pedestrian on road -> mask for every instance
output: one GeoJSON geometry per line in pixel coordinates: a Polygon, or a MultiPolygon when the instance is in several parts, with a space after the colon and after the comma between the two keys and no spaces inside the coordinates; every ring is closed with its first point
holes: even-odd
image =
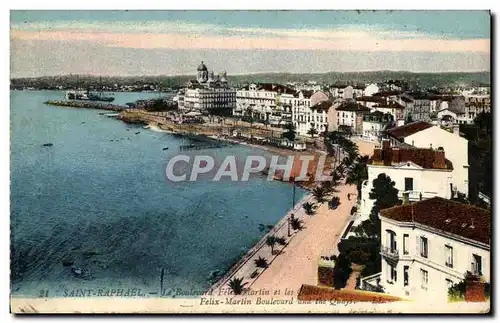
{"type": "Polygon", "coordinates": [[[350,193],[349,194],[348,192],[347,197],[350,202],[350,193]]]}

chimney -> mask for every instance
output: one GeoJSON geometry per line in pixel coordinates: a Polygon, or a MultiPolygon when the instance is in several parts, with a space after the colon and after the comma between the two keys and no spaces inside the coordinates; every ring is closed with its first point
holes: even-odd
{"type": "Polygon", "coordinates": [[[434,160],[433,167],[436,168],[442,169],[446,168],[445,159],[445,154],[444,150],[441,147],[437,149],[439,150],[433,152],[434,154],[434,160]]]}
{"type": "Polygon", "coordinates": [[[400,159],[400,152],[399,147],[393,147],[392,150],[392,161],[395,163],[399,163],[400,159]]]}
{"type": "Polygon", "coordinates": [[[466,289],[465,292],[465,302],[482,302],[486,301],[485,294],[485,285],[478,276],[469,274],[465,278],[466,289]]]}
{"type": "Polygon", "coordinates": [[[382,151],[381,147],[375,147],[374,150],[373,156],[372,158],[373,164],[377,164],[379,165],[383,164],[382,159],[382,151]]]}
{"type": "Polygon", "coordinates": [[[383,151],[385,151],[389,149],[390,147],[390,143],[389,139],[382,139],[382,147],[383,151]]]}
{"type": "Polygon", "coordinates": [[[403,192],[402,195],[402,204],[404,205],[408,203],[409,199],[409,192],[403,192]]]}

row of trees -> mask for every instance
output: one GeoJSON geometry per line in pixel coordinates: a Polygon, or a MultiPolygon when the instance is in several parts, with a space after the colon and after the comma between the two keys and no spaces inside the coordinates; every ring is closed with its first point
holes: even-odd
{"type": "Polygon", "coordinates": [[[468,152],[468,158],[470,166],[469,171],[469,198],[471,203],[483,207],[482,202],[477,198],[480,191],[488,196],[492,197],[493,178],[492,173],[493,160],[492,143],[493,133],[492,135],[493,126],[493,122],[491,113],[486,113],[482,112],[475,118],[474,123],[470,125],[464,124],[460,125],[460,132],[462,132],[469,143],[468,152]]]}

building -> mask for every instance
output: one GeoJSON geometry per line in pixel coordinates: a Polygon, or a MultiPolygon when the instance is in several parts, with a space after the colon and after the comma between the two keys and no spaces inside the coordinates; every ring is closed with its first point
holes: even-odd
{"type": "Polygon", "coordinates": [[[388,113],[384,113],[380,111],[375,111],[364,115],[363,120],[363,131],[362,136],[366,139],[373,141],[378,141],[382,136],[385,129],[395,121],[392,115],[388,113]]]}
{"type": "Polygon", "coordinates": [[[369,84],[364,90],[364,96],[372,96],[374,94],[379,92],[380,90],[379,86],[375,83],[371,83],[373,84],[369,84]]]}
{"type": "Polygon", "coordinates": [[[431,101],[428,95],[422,93],[417,92],[413,93],[409,93],[409,98],[412,104],[407,105],[405,108],[405,120],[418,121],[431,121],[431,101]]]}
{"type": "MultiPolygon", "coordinates": [[[[310,106],[310,102],[307,97],[307,93],[302,99],[299,98],[300,94],[288,87],[280,84],[270,83],[251,83],[239,89],[236,94],[236,106],[232,115],[252,118],[257,121],[269,123],[273,125],[280,126],[292,121],[292,108],[300,103],[306,106],[310,106]]],[[[309,91],[301,91],[303,95],[309,91]]]]}
{"type": "Polygon", "coordinates": [[[201,62],[197,69],[197,79],[189,81],[182,96],[178,98],[179,108],[182,112],[196,111],[219,115],[231,115],[236,106],[236,91],[228,86],[226,71],[219,76],[215,77],[213,71],[209,72],[205,64],[201,62]]]}
{"type": "Polygon", "coordinates": [[[337,84],[330,87],[330,92],[334,99],[335,98],[341,98],[345,100],[349,99],[353,99],[355,95],[354,87],[350,85],[344,84],[337,84]]]}
{"type": "Polygon", "coordinates": [[[386,139],[382,141],[382,146],[376,146],[373,154],[370,158],[367,165],[368,179],[362,183],[362,191],[359,210],[359,217],[356,222],[359,223],[364,220],[368,219],[375,201],[371,199],[369,195],[373,186],[373,181],[381,174],[385,173],[395,183],[395,187],[398,191],[398,197],[402,200],[404,196],[410,201],[414,201],[431,198],[436,196],[448,199],[452,197],[453,178],[452,174],[453,170],[453,164],[449,160],[445,158],[445,151],[441,148],[436,149],[430,148],[418,148],[407,145],[391,146],[390,141],[386,139]]]}
{"type": "Polygon", "coordinates": [[[351,132],[353,134],[362,134],[363,130],[363,121],[364,115],[370,112],[369,108],[352,100],[347,101],[341,101],[334,104],[334,108],[336,113],[336,125],[333,125],[334,130],[342,130],[351,132]]]}
{"type": "Polygon", "coordinates": [[[403,143],[420,148],[431,148],[436,149],[443,148],[446,153],[446,157],[450,160],[453,165],[452,175],[454,188],[453,189],[468,196],[469,188],[469,182],[468,141],[459,135],[458,127],[454,128],[454,132],[450,132],[441,128],[425,122],[415,122],[403,126],[390,129],[385,132],[392,145],[396,145],[403,143]]]}
{"type": "Polygon", "coordinates": [[[317,135],[328,130],[328,113],[330,109],[333,109],[333,104],[331,100],[331,96],[329,94],[322,91],[318,91],[311,95],[311,93],[309,92],[300,91],[298,98],[299,98],[298,105],[294,105],[292,108],[292,116],[293,122],[299,135],[306,136],[310,135],[310,129],[314,128],[317,135]]]}
{"type": "Polygon", "coordinates": [[[487,282],[490,282],[490,275],[491,215],[489,211],[474,206],[453,201],[438,197],[381,210],[379,215],[381,222],[381,270],[379,285],[387,294],[417,300],[431,300],[437,302],[446,301],[449,287],[463,280],[467,271],[487,282]]]}

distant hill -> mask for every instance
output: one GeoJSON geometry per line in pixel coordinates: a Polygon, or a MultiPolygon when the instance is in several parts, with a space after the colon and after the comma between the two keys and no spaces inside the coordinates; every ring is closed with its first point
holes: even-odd
{"type": "MultiPolygon", "coordinates": [[[[414,83],[423,88],[435,87],[444,87],[467,86],[485,84],[490,84],[490,72],[474,72],[466,73],[462,72],[450,73],[415,73],[403,71],[374,71],[372,72],[348,72],[344,73],[336,72],[302,74],[282,73],[266,73],[239,75],[229,75],[228,78],[231,84],[237,85],[252,82],[273,82],[278,83],[314,81],[325,84],[342,83],[363,83],[382,82],[390,80],[403,80],[409,83],[414,83]]],[[[195,79],[195,75],[167,76],[136,76],[122,77],[78,75],[66,75],[62,76],[48,76],[33,78],[11,78],[11,88],[30,87],[49,89],[61,86],[65,88],[99,86],[129,85],[140,86],[146,84],[154,84],[161,87],[179,88],[191,79],[195,79]]]]}

